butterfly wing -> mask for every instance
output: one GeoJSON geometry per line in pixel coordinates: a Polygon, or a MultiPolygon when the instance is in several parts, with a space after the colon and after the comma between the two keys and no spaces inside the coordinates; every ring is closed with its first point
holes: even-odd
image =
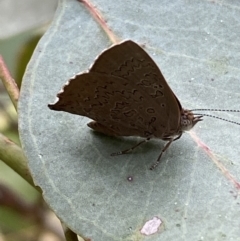
{"type": "Polygon", "coordinates": [[[62,92],[58,94],[59,100],[54,104],[48,106],[52,109],[64,111],[88,117],[96,121],[109,129],[113,130],[116,135],[125,136],[140,136],[145,137],[154,136],[160,138],[167,134],[174,133],[179,129],[180,111],[181,106],[162,75],[159,69],[145,51],[132,41],[126,41],[107,50],[100,55],[95,62],[88,73],[79,74],[69,81],[62,92]]]}

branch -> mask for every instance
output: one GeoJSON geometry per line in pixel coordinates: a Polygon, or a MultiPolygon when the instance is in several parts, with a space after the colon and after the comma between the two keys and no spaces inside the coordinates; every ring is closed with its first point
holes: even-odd
{"type": "Polygon", "coordinates": [[[7,91],[14,106],[17,111],[17,105],[19,97],[19,90],[17,85],[15,81],[12,77],[1,55],[0,56],[0,78],[1,78],[4,85],[7,91]]]}
{"type": "Polygon", "coordinates": [[[36,189],[41,192],[40,188],[35,186],[32,178],[27,165],[27,161],[21,148],[13,142],[6,137],[0,133],[0,159],[15,171],[25,180],[30,184],[36,189]]]}

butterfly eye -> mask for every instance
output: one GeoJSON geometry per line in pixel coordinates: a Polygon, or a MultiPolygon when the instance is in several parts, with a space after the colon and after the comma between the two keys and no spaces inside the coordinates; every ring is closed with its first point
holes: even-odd
{"type": "Polygon", "coordinates": [[[185,119],[182,121],[182,125],[185,126],[187,126],[189,123],[189,121],[185,119]]]}

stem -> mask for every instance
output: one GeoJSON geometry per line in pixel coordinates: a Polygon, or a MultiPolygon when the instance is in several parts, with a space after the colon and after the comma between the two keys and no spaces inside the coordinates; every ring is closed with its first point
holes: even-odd
{"type": "Polygon", "coordinates": [[[21,148],[9,139],[0,133],[0,158],[2,161],[16,172],[25,180],[30,184],[37,190],[41,192],[40,188],[35,186],[27,165],[27,161],[21,148]]]}
{"type": "Polygon", "coordinates": [[[17,105],[19,97],[19,90],[17,85],[15,81],[12,77],[1,55],[0,56],[0,78],[1,78],[4,85],[7,91],[14,106],[17,111],[17,105]]]}

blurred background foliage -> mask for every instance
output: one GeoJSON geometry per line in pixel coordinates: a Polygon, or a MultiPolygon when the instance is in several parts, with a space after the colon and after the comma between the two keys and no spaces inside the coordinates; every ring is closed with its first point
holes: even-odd
{"type": "MultiPolygon", "coordinates": [[[[55,216],[48,208],[43,200],[41,195],[15,172],[3,162],[0,159],[0,241],[22,240],[26,241],[31,240],[43,240],[45,241],[64,240],[62,228],[59,221],[55,216]]],[[[57,6],[57,0],[46,0],[42,1],[34,0],[22,0],[19,2],[12,0],[0,1],[0,53],[13,77],[16,81],[19,88],[21,88],[21,84],[25,69],[39,40],[50,24],[57,6]]],[[[18,129],[17,114],[7,93],[1,81],[0,83],[0,133],[2,134],[20,146],[20,142],[18,134],[18,129]]]]}

